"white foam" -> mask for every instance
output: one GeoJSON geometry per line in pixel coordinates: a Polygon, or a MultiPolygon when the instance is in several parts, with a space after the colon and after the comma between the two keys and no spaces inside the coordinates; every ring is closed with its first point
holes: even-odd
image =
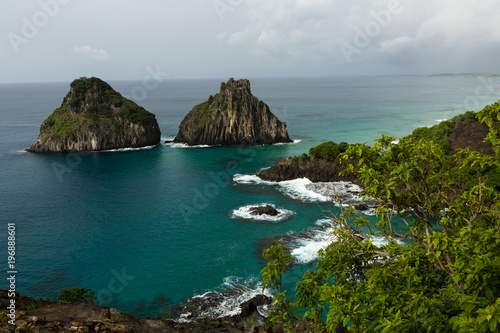
{"type": "Polygon", "coordinates": [[[256,175],[240,174],[235,174],[233,177],[233,181],[234,181],[239,184],[254,184],[271,183],[269,182],[263,181],[261,178],[256,175]]]}
{"type": "Polygon", "coordinates": [[[334,239],[330,233],[335,229],[332,227],[319,230],[310,238],[302,239],[297,240],[298,246],[291,251],[292,256],[293,256],[297,263],[302,264],[308,263],[318,259],[318,251],[323,248],[330,244],[334,239]]]}
{"type": "Polygon", "coordinates": [[[305,202],[325,202],[330,199],[324,195],[325,193],[316,189],[312,189],[312,182],[307,178],[300,178],[293,180],[278,182],[279,190],[291,198],[305,202]]]}
{"type": "Polygon", "coordinates": [[[286,209],[278,208],[273,204],[265,203],[260,204],[243,206],[238,209],[233,211],[232,218],[240,218],[256,220],[261,221],[267,221],[276,222],[283,221],[287,219],[291,216],[295,214],[295,212],[286,209]],[[251,209],[256,207],[267,206],[267,205],[271,206],[278,211],[278,215],[272,216],[266,214],[258,215],[254,215],[250,213],[251,209]]]}
{"type": "Polygon", "coordinates": [[[273,144],[275,145],[283,145],[296,144],[301,142],[303,140],[299,139],[295,139],[297,140],[293,140],[292,142],[285,143],[283,142],[273,144]]]}
{"type": "MultiPolygon", "coordinates": [[[[327,246],[335,239],[331,232],[335,230],[335,227],[332,226],[317,230],[305,237],[300,239],[296,239],[293,243],[288,246],[292,249],[291,253],[298,264],[305,264],[318,259],[318,251],[327,246]]],[[[373,236],[370,235],[369,237],[374,245],[380,247],[388,244],[387,240],[383,237],[373,236]]],[[[331,219],[320,219],[314,223],[319,226],[331,225],[331,219]]],[[[398,244],[404,245],[403,241],[399,239],[395,239],[398,244]]]]}
{"type": "Polygon", "coordinates": [[[203,148],[210,148],[215,146],[209,145],[189,145],[185,143],[166,143],[165,145],[169,146],[172,148],[181,148],[186,149],[203,148]]]}
{"type": "Polygon", "coordinates": [[[193,298],[203,298],[207,296],[229,290],[234,290],[234,297],[228,297],[224,296],[218,303],[217,306],[211,306],[205,311],[196,314],[196,317],[192,317],[192,313],[185,312],[180,315],[178,322],[188,322],[203,318],[217,318],[238,315],[241,311],[240,305],[258,295],[263,294],[267,296],[273,296],[268,292],[264,292],[260,285],[260,278],[254,276],[247,279],[246,280],[240,277],[230,276],[223,279],[223,283],[213,291],[208,291],[199,295],[193,296],[193,298]]]}
{"type": "Polygon", "coordinates": [[[156,145],[147,146],[135,148],[122,148],[114,149],[99,151],[90,151],[90,153],[97,152],[103,152],[107,153],[120,152],[134,151],[147,150],[154,149],[152,148],[158,147],[158,144],[156,145]]]}

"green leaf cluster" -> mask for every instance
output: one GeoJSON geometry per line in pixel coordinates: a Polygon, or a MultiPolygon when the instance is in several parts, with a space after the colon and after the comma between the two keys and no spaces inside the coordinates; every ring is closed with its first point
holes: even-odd
{"type": "Polygon", "coordinates": [[[310,156],[327,159],[333,161],[335,161],[341,153],[343,153],[347,150],[350,145],[345,142],[341,142],[340,144],[334,143],[336,142],[329,141],[312,148],[310,148],[309,153],[310,156]]]}
{"type": "MultiPolygon", "coordinates": [[[[475,116],[491,128],[487,139],[494,145],[495,155],[485,155],[465,149],[451,156],[441,144],[421,138],[405,138],[395,143],[394,137],[384,135],[371,147],[364,145],[351,145],[339,158],[351,161],[345,172],[355,174],[365,184],[363,196],[378,200],[377,223],[371,223],[352,208],[343,208],[341,199],[336,198],[341,213],[334,214],[330,209],[332,222],[335,226],[331,244],[319,251],[319,259],[314,270],[306,272],[295,288],[295,298],[293,302],[284,297],[286,291],[278,289],[282,284],[279,264],[263,269],[264,286],[274,286],[280,296],[276,300],[287,315],[281,318],[292,332],[298,319],[309,318],[315,326],[314,331],[334,331],[340,322],[354,332],[498,332],[500,322],[500,193],[487,182],[492,170],[500,170],[499,125],[495,120],[500,119],[500,103],[494,103],[475,116]],[[461,185],[462,175],[474,171],[475,181],[468,189],[461,185]],[[372,240],[373,236],[385,239],[385,245],[375,245],[372,240]]],[[[269,258],[281,258],[278,253],[269,258]]]]}
{"type": "Polygon", "coordinates": [[[92,290],[79,287],[73,287],[75,288],[66,289],[60,292],[59,296],[53,298],[53,302],[56,303],[61,300],[69,303],[73,303],[84,300],[88,300],[93,302],[97,298],[92,290]]]}

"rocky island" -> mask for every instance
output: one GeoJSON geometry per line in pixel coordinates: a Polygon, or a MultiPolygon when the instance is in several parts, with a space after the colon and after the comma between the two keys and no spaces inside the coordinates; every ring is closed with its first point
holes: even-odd
{"type": "Polygon", "coordinates": [[[95,77],[88,78],[84,77],[73,81],[70,86],[70,90],[63,100],[62,105],[58,108],[42,123],[37,141],[27,150],[32,152],[98,151],[123,148],[137,148],[154,145],[160,143],[161,131],[154,115],[132,101],[123,97],[120,93],[116,92],[109,84],[95,77]]]}
{"type": "Polygon", "coordinates": [[[250,146],[292,142],[288,135],[286,123],[279,121],[266,104],[251,94],[250,83],[248,79],[236,80],[232,78],[225,83],[221,83],[220,92],[214,96],[210,96],[208,100],[195,106],[186,116],[179,127],[179,131],[173,142],[195,145],[240,146],[250,146]]]}

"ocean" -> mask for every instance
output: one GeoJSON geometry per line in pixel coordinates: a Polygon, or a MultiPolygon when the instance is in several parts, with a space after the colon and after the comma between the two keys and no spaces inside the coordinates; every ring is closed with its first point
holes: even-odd
{"type": "MultiPolygon", "coordinates": [[[[33,297],[54,297],[62,290],[76,286],[92,289],[98,297],[97,303],[127,312],[141,318],[152,317],[192,297],[234,288],[238,285],[246,286],[236,298],[227,300],[214,313],[227,314],[234,310],[237,303],[259,293],[259,273],[265,264],[261,257],[262,248],[275,236],[282,236],[298,263],[284,278],[291,289],[305,270],[313,268],[317,250],[328,243],[328,221],[321,211],[329,202],[325,190],[332,184],[311,184],[306,178],[279,183],[262,182],[254,174],[281,159],[308,152],[309,148],[325,141],[372,144],[382,133],[402,138],[418,127],[430,126],[468,110],[478,110],[500,99],[500,78],[467,77],[388,76],[380,77],[281,78],[256,78],[250,80],[253,94],[268,104],[274,114],[288,125],[288,133],[295,143],[257,147],[202,147],[188,148],[181,145],[164,144],[143,149],[71,154],[36,154],[24,152],[36,141],[40,124],[62,101],[69,89],[69,82],[47,83],[0,84],[0,236],[6,263],[8,223],[16,223],[16,288],[20,293],[33,297]],[[271,203],[280,213],[277,217],[265,219],[250,218],[248,207],[271,203]]],[[[192,107],[218,92],[223,79],[201,80],[165,80],[155,89],[145,91],[136,102],[155,114],[162,131],[162,141],[175,138],[179,124],[192,107]]],[[[109,81],[112,87],[126,96],[134,96],[134,89],[143,85],[141,81],[109,81]]],[[[350,184],[336,184],[340,192],[350,184]]],[[[8,289],[7,282],[2,282],[0,288],[8,289]]]]}

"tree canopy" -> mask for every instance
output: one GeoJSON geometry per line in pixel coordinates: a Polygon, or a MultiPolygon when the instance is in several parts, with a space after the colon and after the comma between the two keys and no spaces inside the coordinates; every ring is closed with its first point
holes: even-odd
{"type": "Polygon", "coordinates": [[[306,317],[313,330],[333,332],[340,322],[354,332],[495,332],[500,330],[500,196],[498,191],[488,183],[490,176],[500,168],[500,146],[499,137],[500,103],[495,103],[478,113],[477,118],[489,126],[490,132],[486,139],[492,143],[495,151],[494,155],[484,155],[464,148],[452,156],[441,143],[433,142],[431,138],[405,138],[395,142],[393,137],[384,135],[371,147],[364,145],[352,145],[339,156],[352,162],[345,172],[355,173],[365,184],[363,196],[378,200],[376,225],[350,207],[343,208],[339,198],[335,198],[340,208],[340,213],[330,215],[335,228],[331,244],[319,251],[319,259],[314,270],[306,272],[296,287],[293,303],[281,288],[280,269],[285,269],[283,259],[276,247],[266,255],[273,269],[265,268],[262,272],[266,282],[263,287],[272,289],[273,282],[279,281],[280,287],[275,296],[276,306],[270,316],[270,323],[283,322],[287,331],[293,331],[297,322],[306,317]],[[373,235],[385,239],[385,245],[377,246],[372,240],[373,235]],[[466,172],[469,185],[464,187],[463,176],[466,172]],[[471,169],[474,173],[474,181],[470,182],[471,169]]]}

